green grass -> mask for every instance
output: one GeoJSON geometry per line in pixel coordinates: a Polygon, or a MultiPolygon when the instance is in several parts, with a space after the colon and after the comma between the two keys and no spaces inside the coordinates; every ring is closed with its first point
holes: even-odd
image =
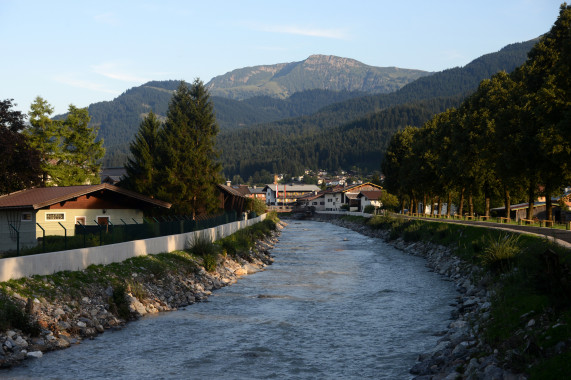
{"type": "Polygon", "coordinates": [[[406,241],[425,241],[451,247],[454,253],[465,261],[483,267],[482,275],[493,279],[490,287],[495,293],[491,300],[490,318],[483,325],[483,339],[498,350],[512,368],[531,374],[533,379],[559,379],[570,373],[571,351],[568,346],[562,353],[550,352],[559,342],[571,341],[571,251],[538,236],[525,234],[510,234],[501,230],[432,221],[428,222],[413,218],[395,218],[388,216],[374,216],[367,223],[370,227],[389,230],[391,239],[402,238],[406,241]],[[528,328],[527,325],[532,318],[538,322],[536,328],[528,328]]]}

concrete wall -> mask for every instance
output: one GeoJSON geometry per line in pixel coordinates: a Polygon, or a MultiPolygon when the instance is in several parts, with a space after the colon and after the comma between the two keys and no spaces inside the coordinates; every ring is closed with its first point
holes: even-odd
{"type": "Polygon", "coordinates": [[[262,221],[266,218],[266,214],[253,219],[224,224],[214,228],[182,234],[94,247],[55,252],[19,257],[0,259],[0,282],[36,275],[49,275],[61,271],[73,271],[82,270],[91,265],[105,265],[116,262],[121,262],[132,257],[182,250],[192,244],[194,240],[202,236],[214,241],[228,236],[239,230],[262,221]]]}

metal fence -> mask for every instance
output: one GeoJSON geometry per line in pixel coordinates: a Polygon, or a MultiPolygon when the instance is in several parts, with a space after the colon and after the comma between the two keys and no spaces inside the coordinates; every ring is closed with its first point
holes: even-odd
{"type": "Polygon", "coordinates": [[[41,253],[119,243],[124,242],[185,233],[214,227],[239,220],[239,214],[233,210],[220,215],[204,217],[195,219],[188,216],[169,216],[145,218],[143,223],[128,224],[122,220],[123,224],[106,224],[86,225],[76,224],[73,234],[62,226],[65,232],[63,236],[49,235],[41,225],[37,223],[38,227],[43,231],[43,236],[38,236],[38,246],[32,247],[20,248],[20,234],[16,232],[17,246],[15,251],[6,252],[1,256],[6,257],[41,253]]]}

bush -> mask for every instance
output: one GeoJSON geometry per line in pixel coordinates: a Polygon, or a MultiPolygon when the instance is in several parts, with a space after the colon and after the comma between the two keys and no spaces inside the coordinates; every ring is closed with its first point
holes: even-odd
{"type": "Polygon", "coordinates": [[[366,205],[363,212],[365,213],[372,214],[375,210],[375,206],[371,205],[367,205],[367,207],[366,205]]]}
{"type": "Polygon", "coordinates": [[[340,210],[343,211],[349,211],[350,209],[350,208],[349,204],[343,204],[342,206],[341,204],[340,210]]]}
{"type": "Polygon", "coordinates": [[[483,265],[487,266],[493,270],[501,272],[507,272],[513,267],[515,259],[521,250],[519,243],[519,235],[509,234],[500,234],[496,240],[490,237],[486,238],[486,246],[484,249],[484,253],[479,256],[483,265]]]}
{"type": "Polygon", "coordinates": [[[17,329],[35,336],[39,335],[41,330],[37,322],[32,319],[31,315],[27,313],[16,303],[4,295],[0,295],[0,331],[5,331],[12,328],[17,329]]]}
{"type": "Polygon", "coordinates": [[[217,255],[215,254],[207,254],[203,256],[203,265],[206,271],[211,272],[212,272],[216,271],[217,265],[217,255]]]}

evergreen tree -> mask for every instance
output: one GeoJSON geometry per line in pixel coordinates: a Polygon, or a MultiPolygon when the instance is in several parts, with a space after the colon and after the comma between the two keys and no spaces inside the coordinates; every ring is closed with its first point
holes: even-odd
{"type": "Polygon", "coordinates": [[[38,96],[31,105],[31,109],[28,114],[30,118],[30,126],[23,132],[29,137],[31,145],[40,152],[41,158],[42,180],[42,186],[46,186],[50,178],[57,177],[58,169],[56,163],[63,158],[62,143],[62,125],[60,120],[53,120],[49,117],[53,114],[53,107],[45,100],[38,96]]]}
{"type": "Polygon", "coordinates": [[[127,177],[120,183],[125,187],[137,192],[150,196],[154,195],[156,188],[156,176],[158,169],[158,139],[161,126],[161,123],[155,114],[151,111],[143,120],[140,124],[139,129],[135,138],[130,145],[130,150],[131,154],[125,166],[127,177]]]}
{"type": "Polygon", "coordinates": [[[203,83],[197,78],[189,88],[183,81],[174,94],[168,109],[166,122],[161,132],[159,174],[161,184],[158,190],[157,196],[172,203],[174,212],[184,214],[197,214],[215,211],[218,203],[215,193],[215,185],[221,181],[220,174],[221,165],[216,162],[215,139],[218,132],[218,128],[208,92],[203,83]]]}
{"type": "Polygon", "coordinates": [[[0,154],[2,158],[0,161],[0,194],[4,194],[34,186],[39,185],[41,179],[40,158],[39,152],[32,147],[26,135],[20,133],[24,128],[24,123],[25,115],[18,111],[11,110],[12,106],[12,100],[8,99],[0,102],[0,154]]]}
{"type": "Polygon", "coordinates": [[[52,178],[54,184],[61,186],[65,186],[89,184],[95,184],[100,183],[100,179],[99,174],[101,166],[100,160],[104,156],[105,150],[102,145],[102,140],[96,141],[97,135],[97,129],[89,126],[90,119],[87,108],[80,108],[70,105],[68,115],[62,125],[62,133],[63,139],[62,146],[63,158],[57,162],[57,170],[52,178]]]}

